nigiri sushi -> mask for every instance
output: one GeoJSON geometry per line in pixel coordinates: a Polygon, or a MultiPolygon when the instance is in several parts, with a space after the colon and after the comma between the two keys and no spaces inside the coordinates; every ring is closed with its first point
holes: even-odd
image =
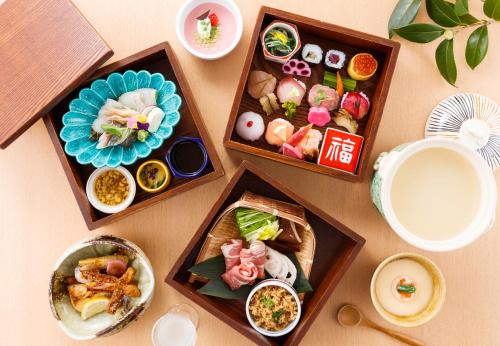
{"type": "Polygon", "coordinates": [[[278,118],[268,123],[268,124],[265,136],[266,141],[271,145],[282,146],[292,135],[294,130],[294,126],[286,120],[281,118],[278,118]]]}

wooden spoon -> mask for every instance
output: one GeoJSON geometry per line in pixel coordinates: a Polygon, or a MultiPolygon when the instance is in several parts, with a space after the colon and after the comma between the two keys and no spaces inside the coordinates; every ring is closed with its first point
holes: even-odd
{"type": "Polygon", "coordinates": [[[346,304],[341,307],[338,312],[337,315],[338,322],[345,327],[352,327],[360,325],[371,328],[375,330],[379,331],[400,341],[409,345],[416,346],[425,346],[425,343],[419,340],[396,331],[388,329],[379,325],[364,317],[360,310],[354,305],[346,304]]]}

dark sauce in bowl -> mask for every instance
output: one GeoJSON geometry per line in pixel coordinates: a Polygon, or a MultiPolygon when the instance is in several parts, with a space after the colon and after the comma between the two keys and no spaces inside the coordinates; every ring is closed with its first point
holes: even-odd
{"type": "Polygon", "coordinates": [[[192,141],[187,140],[179,143],[174,147],[171,153],[171,157],[172,163],[178,171],[184,174],[190,174],[198,172],[204,165],[206,160],[205,153],[203,149],[199,143],[192,141]]]}

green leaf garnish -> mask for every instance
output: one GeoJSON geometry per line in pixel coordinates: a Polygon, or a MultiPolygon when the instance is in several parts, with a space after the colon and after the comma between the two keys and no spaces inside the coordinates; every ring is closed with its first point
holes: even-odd
{"type": "Polygon", "coordinates": [[[459,17],[464,15],[468,13],[469,11],[468,4],[468,0],[456,0],[456,2],[454,6],[454,11],[459,17]]]}
{"type": "Polygon", "coordinates": [[[389,20],[388,27],[389,38],[392,38],[394,34],[394,29],[395,29],[411,24],[414,20],[420,8],[421,4],[421,0],[399,0],[396,6],[393,11],[389,20]]]}
{"type": "Polygon", "coordinates": [[[283,309],[279,309],[281,310],[274,311],[272,314],[273,321],[277,324],[281,321],[280,320],[281,317],[284,313],[283,309]]]}
{"type": "Polygon", "coordinates": [[[410,24],[410,25],[400,28],[394,30],[398,35],[405,39],[413,42],[422,43],[427,43],[432,41],[443,35],[445,30],[444,28],[431,24],[410,24]]]}
{"type": "Polygon", "coordinates": [[[426,4],[427,12],[430,18],[436,23],[442,26],[447,27],[454,27],[462,24],[457,14],[455,13],[454,8],[447,3],[443,0],[426,0],[426,4]]]}
{"type": "Polygon", "coordinates": [[[467,42],[466,51],[465,55],[467,63],[472,69],[479,65],[484,58],[487,52],[488,48],[488,29],[485,25],[478,28],[472,32],[467,42]]]}
{"type": "Polygon", "coordinates": [[[282,106],[285,110],[286,108],[285,115],[288,119],[292,119],[296,112],[297,108],[297,104],[291,101],[286,101],[282,106]]]}
{"type": "Polygon", "coordinates": [[[454,57],[453,46],[453,39],[449,40],[445,39],[439,45],[436,50],[435,55],[436,62],[439,70],[441,74],[446,81],[452,85],[455,86],[457,75],[457,70],[454,57]]]}
{"type": "Polygon", "coordinates": [[[398,292],[409,293],[415,293],[416,291],[416,287],[412,285],[400,285],[400,283],[397,287],[398,292]]]}
{"type": "Polygon", "coordinates": [[[261,301],[266,307],[270,309],[274,307],[274,302],[270,298],[263,296],[262,298],[261,296],[261,301]]]}
{"type": "Polygon", "coordinates": [[[500,21],[500,0],[486,0],[484,1],[483,10],[484,14],[490,18],[491,18],[497,21],[500,21]]]}

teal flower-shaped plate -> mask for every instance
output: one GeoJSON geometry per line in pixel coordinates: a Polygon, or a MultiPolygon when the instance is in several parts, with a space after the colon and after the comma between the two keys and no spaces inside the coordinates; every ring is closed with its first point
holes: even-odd
{"type": "Polygon", "coordinates": [[[77,162],[83,165],[91,164],[97,168],[105,166],[114,167],[133,164],[139,159],[149,156],[153,150],[159,148],[165,139],[171,137],[174,127],[180,120],[179,109],[182,103],[181,97],[176,94],[176,86],[172,81],[166,80],[161,73],[150,73],[144,70],[137,72],[129,70],[122,74],[118,73],[111,73],[107,79],[100,79],[93,82],[90,87],[81,90],[78,98],[71,101],[69,105],[69,111],[62,116],[63,126],[59,137],[66,143],[64,147],[66,153],[76,158],[77,162]],[[95,148],[99,142],[90,140],[90,135],[93,122],[97,116],[100,109],[108,98],[116,100],[125,92],[134,91],[143,88],[153,88],[158,90],[157,105],[166,113],[157,132],[151,133],[145,142],[136,141],[128,148],[120,145],[99,149],[95,148]]]}

